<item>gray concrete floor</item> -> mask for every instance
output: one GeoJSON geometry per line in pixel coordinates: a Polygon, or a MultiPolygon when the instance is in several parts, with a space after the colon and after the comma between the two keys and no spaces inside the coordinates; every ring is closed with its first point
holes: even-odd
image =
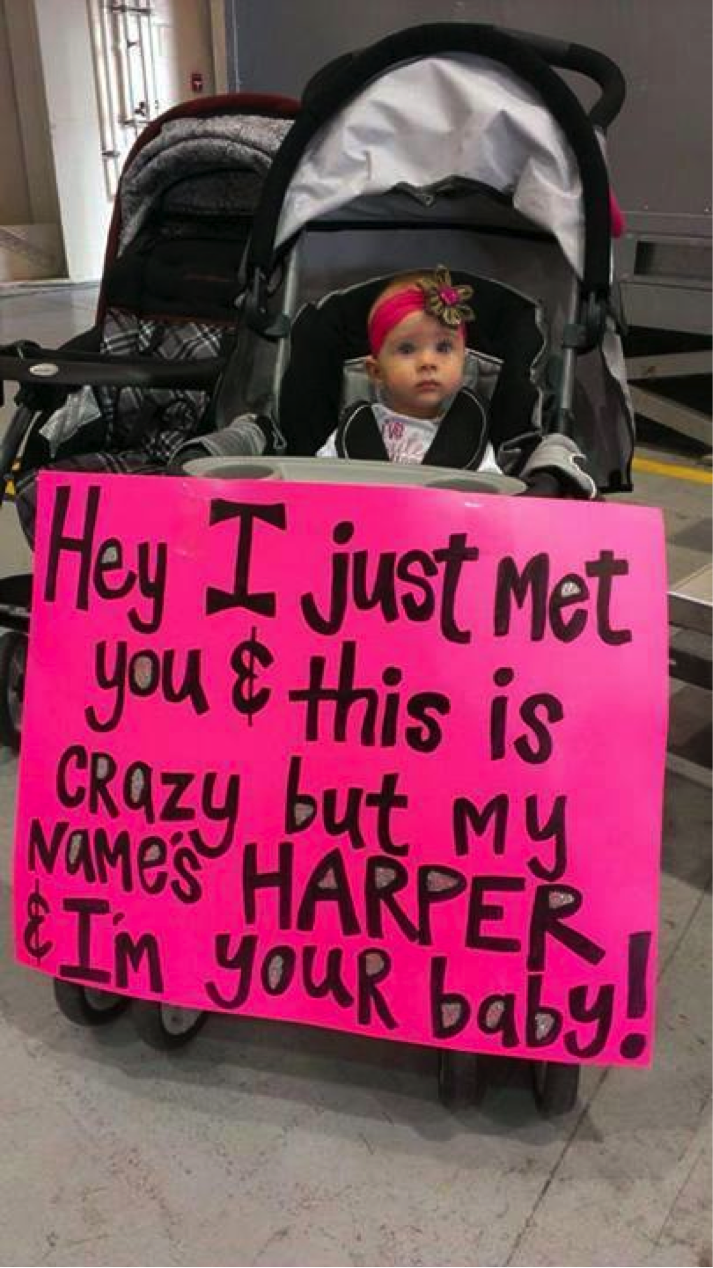
{"type": "MultiPolygon", "coordinates": [[[[12,836],[17,763],[7,750],[0,750],[0,874],[3,886],[3,956],[0,969],[0,1263],[7,1265],[707,1265],[711,1264],[710,999],[710,717],[708,696],[694,688],[674,685],[664,831],[657,1050],[651,1070],[585,1068],[579,1107],[569,1118],[547,1122],[536,1117],[521,1064],[514,1063],[480,1108],[450,1113],[436,1101],[435,1052],[301,1028],[214,1015],[192,1047],[170,1057],[140,1045],[126,1016],[98,1032],[76,1028],[55,1010],[49,979],[13,964],[10,927],[12,836]]],[[[644,473],[631,500],[665,507],[671,578],[676,581],[710,559],[710,487],[644,473]]],[[[0,297],[0,342],[23,335],[54,345],[92,323],[94,292],[61,288],[0,297]]],[[[27,559],[10,508],[0,510],[0,575],[20,568],[27,559]]],[[[640,454],[693,467],[696,460],[675,454],[641,446],[640,454]]]]}

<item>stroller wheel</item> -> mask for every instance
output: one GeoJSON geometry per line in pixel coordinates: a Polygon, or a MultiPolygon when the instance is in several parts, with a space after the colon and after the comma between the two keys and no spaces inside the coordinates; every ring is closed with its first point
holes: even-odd
{"type": "Polygon", "coordinates": [[[98,990],[61,979],[54,978],[54,998],[61,1013],[75,1024],[89,1027],[107,1024],[125,1010],[129,1002],[127,997],[111,992],[98,990]]]}
{"type": "Polygon", "coordinates": [[[20,746],[22,713],[24,696],[27,647],[27,636],[17,631],[9,631],[0,638],[0,742],[17,752],[20,746]]]}
{"type": "Polygon", "coordinates": [[[207,1018],[205,1011],[186,1008],[164,1003],[157,1003],[135,999],[132,1003],[132,1017],[138,1035],[147,1045],[162,1051],[176,1049],[188,1044],[203,1026],[207,1018]]]}
{"type": "Polygon", "coordinates": [[[438,1096],[441,1104],[449,1108],[455,1108],[479,1104],[483,1099],[487,1086],[487,1059],[477,1054],[446,1049],[438,1049],[438,1096]]]}
{"type": "Polygon", "coordinates": [[[531,1064],[534,1097],[541,1114],[546,1117],[553,1117],[569,1113],[574,1108],[577,1101],[581,1067],[577,1064],[563,1063],[551,1061],[535,1061],[531,1064]]]}

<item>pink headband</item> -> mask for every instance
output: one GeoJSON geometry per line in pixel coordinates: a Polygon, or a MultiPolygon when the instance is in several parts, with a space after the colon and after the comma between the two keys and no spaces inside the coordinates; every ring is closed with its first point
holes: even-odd
{"type": "Polygon", "coordinates": [[[473,288],[466,286],[453,286],[447,269],[441,266],[436,271],[433,282],[423,282],[413,286],[406,287],[382,300],[374,309],[368,322],[368,336],[372,355],[377,356],[388,333],[411,313],[422,311],[434,317],[450,330],[459,331],[465,338],[465,321],[473,319],[474,313],[463,301],[471,297],[473,288]]]}
{"type": "Polygon", "coordinates": [[[388,333],[411,313],[425,310],[425,295],[421,289],[414,286],[405,289],[387,297],[375,308],[369,321],[368,334],[371,351],[374,356],[378,354],[388,333]]]}

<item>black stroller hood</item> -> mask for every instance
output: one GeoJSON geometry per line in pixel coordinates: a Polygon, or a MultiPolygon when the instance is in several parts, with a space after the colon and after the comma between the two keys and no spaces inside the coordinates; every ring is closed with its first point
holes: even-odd
{"type": "MultiPolygon", "coordinates": [[[[104,316],[106,298],[104,288],[106,275],[137,230],[153,199],[175,197],[183,181],[188,182],[202,173],[214,174],[218,189],[242,173],[244,182],[254,172],[254,185],[262,184],[262,179],[282,138],[299,110],[299,103],[290,98],[265,94],[234,93],[217,95],[181,103],[165,112],[143,130],[126,158],[108,236],[98,308],[99,320],[104,316]]],[[[232,195],[227,207],[231,215],[247,211],[252,216],[256,199],[232,195]]]]}
{"type": "Polygon", "coordinates": [[[624,99],[624,81],[617,67],[604,56],[580,46],[511,33],[491,26],[462,23],[437,23],[412,28],[389,36],[364,50],[342,57],[319,72],[308,85],[300,114],[278,153],[266,181],[255,219],[246,265],[248,286],[255,294],[272,271],[280,216],[286,195],[301,158],[318,131],[374,79],[406,63],[447,54],[474,54],[501,65],[532,91],[558,126],[573,156],[582,186],[583,256],[581,276],[582,294],[604,299],[609,295],[611,268],[610,190],[607,169],[596,128],[602,130],[616,115],[624,99]],[[590,114],[552,66],[583,72],[598,83],[602,94],[590,114]]]}

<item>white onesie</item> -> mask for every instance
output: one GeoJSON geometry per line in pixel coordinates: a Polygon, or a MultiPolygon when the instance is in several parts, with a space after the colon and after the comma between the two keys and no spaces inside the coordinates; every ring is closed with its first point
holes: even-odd
{"type": "MultiPolygon", "coordinates": [[[[430,419],[421,419],[397,413],[378,401],[372,407],[390,461],[396,463],[421,464],[436,434],[443,415],[430,419]]],[[[478,470],[501,473],[492,446],[488,441],[478,470]]],[[[335,442],[336,429],[318,452],[317,456],[328,458],[338,458],[335,442]]]]}

